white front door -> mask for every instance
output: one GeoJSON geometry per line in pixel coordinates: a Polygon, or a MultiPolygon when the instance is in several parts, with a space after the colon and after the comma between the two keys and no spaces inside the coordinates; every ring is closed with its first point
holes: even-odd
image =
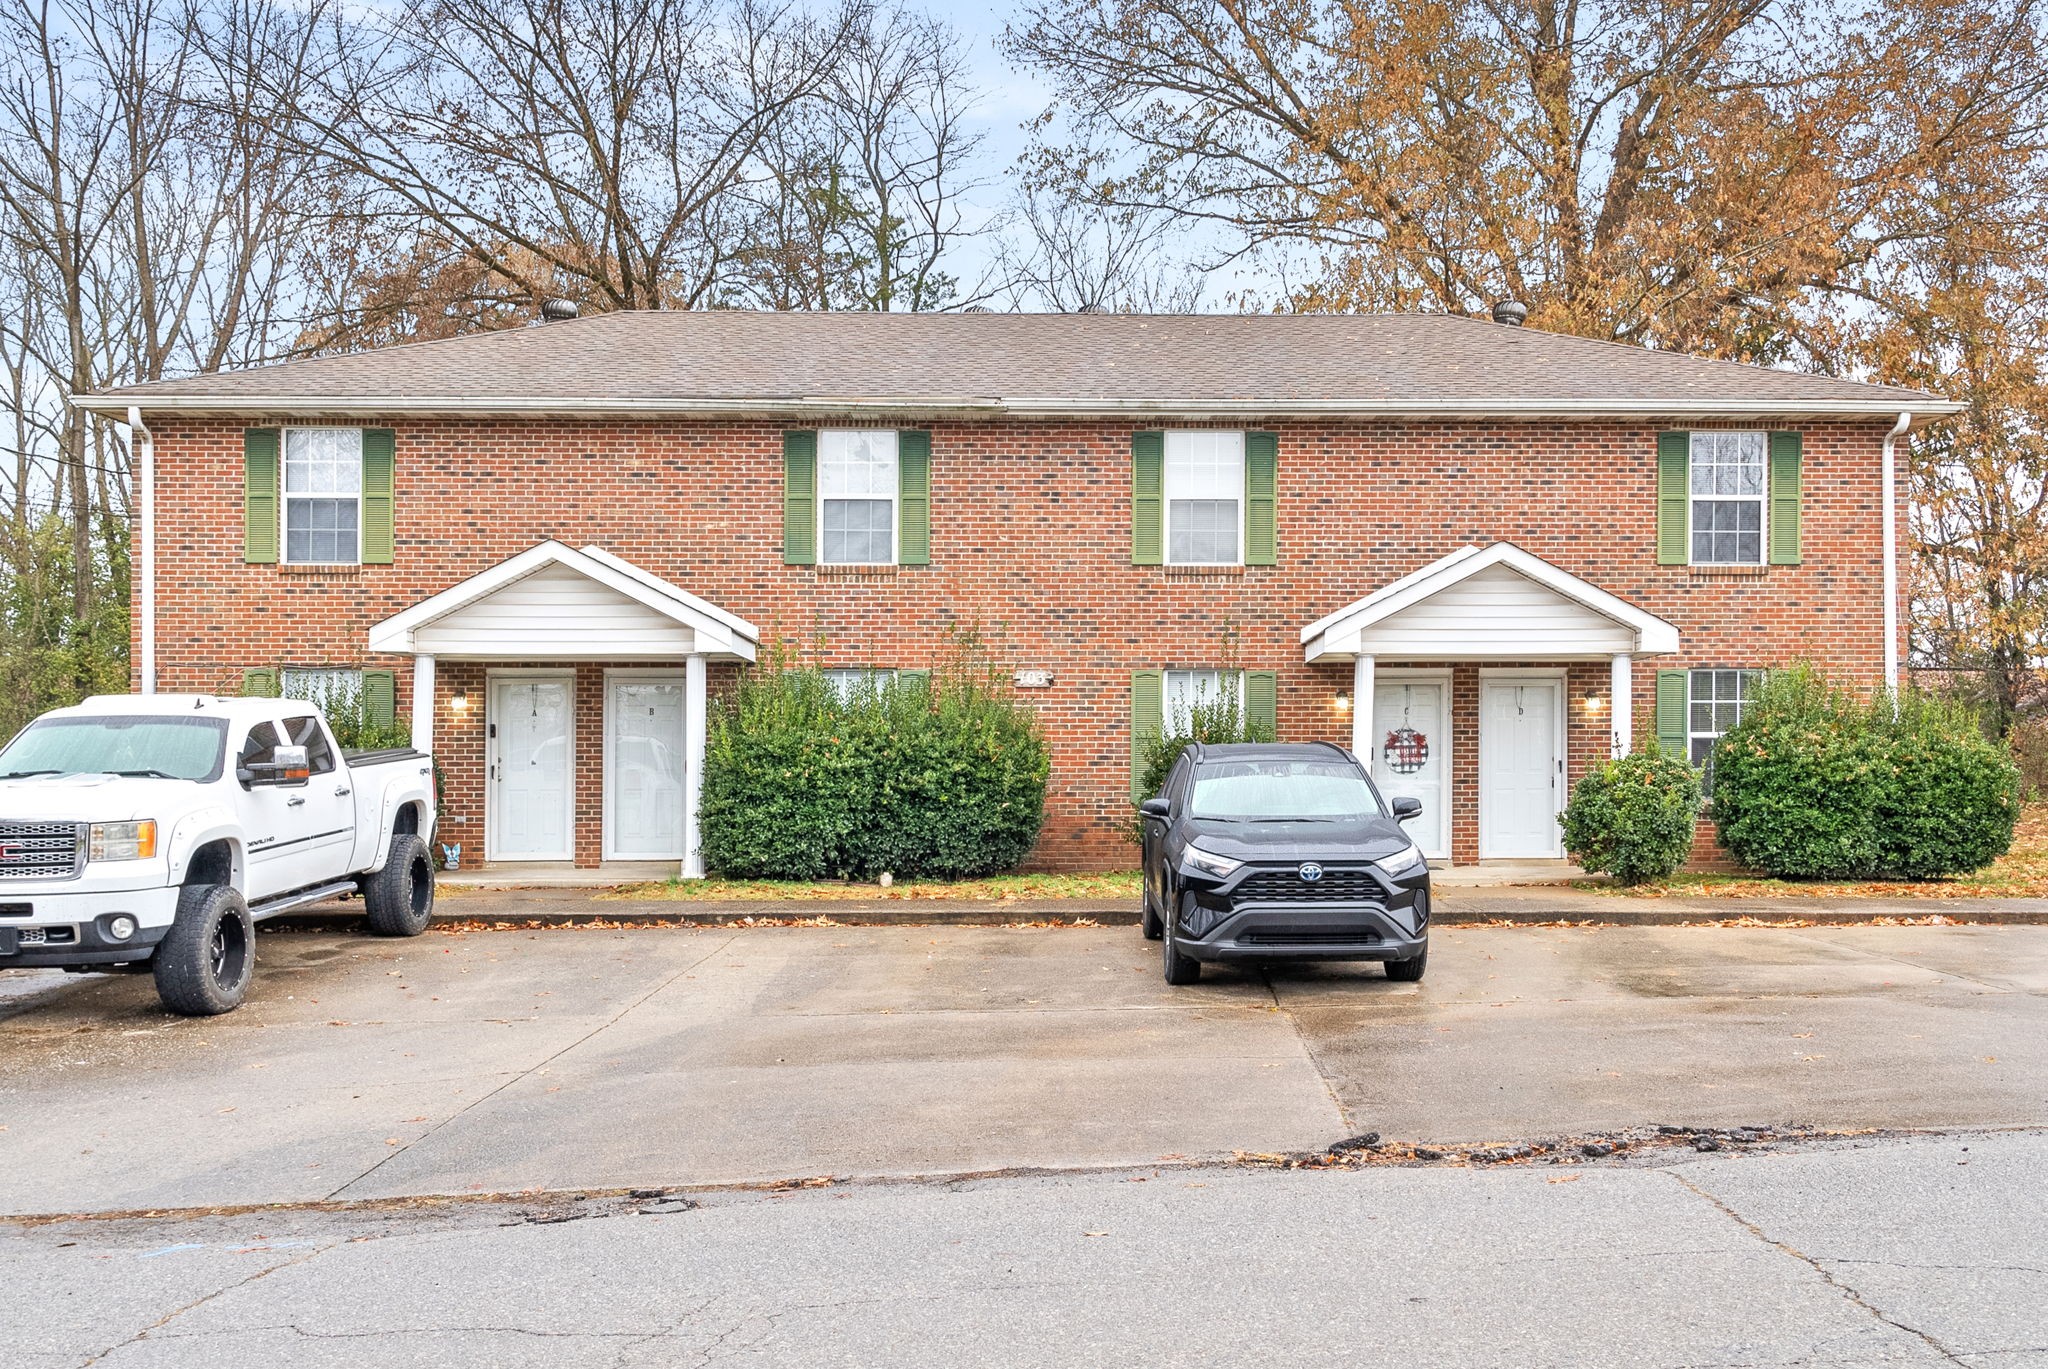
{"type": "Polygon", "coordinates": [[[489,688],[487,854],[493,860],[568,860],[573,858],[572,783],[572,676],[493,678],[489,688]]]}
{"type": "Polygon", "coordinates": [[[1557,819],[1564,797],[1561,682],[1554,678],[1518,678],[1481,681],[1480,855],[1489,859],[1542,859],[1562,857],[1561,829],[1557,819]]]}
{"type": "Polygon", "coordinates": [[[683,853],[683,810],[684,686],[681,674],[615,677],[608,682],[605,766],[606,859],[680,859],[683,853]]]}
{"type": "Polygon", "coordinates": [[[1445,686],[1441,680],[1407,680],[1383,677],[1376,683],[1370,763],[1374,780],[1386,797],[1414,797],[1422,803],[1423,813],[1403,826],[1426,856],[1443,860],[1449,857],[1449,829],[1446,782],[1449,734],[1445,724],[1445,686]]]}

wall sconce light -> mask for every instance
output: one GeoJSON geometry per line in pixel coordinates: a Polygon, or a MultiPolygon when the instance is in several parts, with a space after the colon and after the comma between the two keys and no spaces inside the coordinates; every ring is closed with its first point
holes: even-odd
{"type": "Polygon", "coordinates": [[[1351,699],[1348,693],[1340,692],[1334,697],[1333,704],[1337,714],[1348,714],[1351,707],[1351,699]]]}
{"type": "Polygon", "coordinates": [[[450,700],[450,710],[457,714],[463,714],[468,711],[470,703],[467,693],[461,690],[453,695],[450,700]]]}
{"type": "Polygon", "coordinates": [[[1605,712],[1608,706],[1608,700],[1602,696],[1588,696],[1584,704],[1587,713],[1597,716],[1605,712]]]}

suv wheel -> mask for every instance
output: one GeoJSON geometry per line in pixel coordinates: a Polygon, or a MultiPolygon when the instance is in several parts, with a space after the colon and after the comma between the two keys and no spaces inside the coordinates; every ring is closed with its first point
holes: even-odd
{"type": "Polygon", "coordinates": [[[1145,939],[1158,941],[1163,935],[1163,922],[1156,911],[1149,891],[1141,892],[1141,930],[1145,939]]]}
{"type": "Polygon", "coordinates": [[[1200,977],[1202,967],[1200,961],[1181,953],[1178,948],[1177,927],[1179,920],[1177,915],[1164,919],[1162,946],[1164,979],[1167,984],[1176,986],[1196,983],[1200,977]]]}
{"type": "Polygon", "coordinates": [[[1390,980],[1398,982],[1420,982],[1424,977],[1427,961],[1427,946],[1420,954],[1408,960],[1391,960],[1384,963],[1387,976],[1390,980]]]}
{"type": "Polygon", "coordinates": [[[254,925],[243,897],[229,885],[191,885],[181,889],[175,920],[151,959],[158,996],[169,1011],[188,1016],[219,1015],[233,1010],[244,1001],[251,981],[254,956],[254,925]]]}

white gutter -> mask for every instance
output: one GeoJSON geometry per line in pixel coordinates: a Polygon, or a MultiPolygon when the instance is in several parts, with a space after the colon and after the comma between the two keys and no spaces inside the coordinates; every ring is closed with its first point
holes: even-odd
{"type": "Polygon", "coordinates": [[[1897,550],[1895,450],[1897,439],[1909,432],[1913,419],[1912,411],[1902,411],[1882,443],[1882,550],[1884,606],[1884,685],[1896,711],[1899,680],[1899,615],[1897,550]]]}
{"type": "Polygon", "coordinates": [[[126,411],[131,443],[131,456],[136,462],[140,511],[140,556],[138,597],[139,635],[139,684],[141,694],[150,695],[156,693],[156,575],[154,437],[143,420],[141,408],[130,405],[126,411]]]}
{"type": "MultiPolygon", "coordinates": [[[[1827,401],[1787,399],[1710,400],[1687,397],[1565,400],[1492,399],[1408,400],[1309,400],[1281,397],[1251,400],[1189,399],[1092,399],[1051,397],[799,396],[748,398],[626,397],[432,397],[396,395],[185,395],[151,394],[150,407],[174,413],[257,413],[620,416],[662,414],[717,416],[923,412],[977,416],[1285,416],[1434,417],[1455,416],[1537,418],[1621,416],[1889,416],[1898,412],[1896,399],[1827,401]]],[[[123,396],[74,398],[78,408],[116,413],[129,403],[123,396]]],[[[1930,400],[1915,407],[1926,415],[1962,412],[1961,402],[1930,400]]]]}

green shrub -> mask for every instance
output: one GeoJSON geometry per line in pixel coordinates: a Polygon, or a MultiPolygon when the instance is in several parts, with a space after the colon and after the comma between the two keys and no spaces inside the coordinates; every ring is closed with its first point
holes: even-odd
{"type": "MultiPolygon", "coordinates": [[[[1240,688],[1235,672],[1224,671],[1222,688],[1213,699],[1205,694],[1197,697],[1185,718],[1173,717],[1169,735],[1148,735],[1140,741],[1137,792],[1144,797],[1155,796],[1182,750],[1191,743],[1216,744],[1275,741],[1274,729],[1264,723],[1247,721],[1240,703],[1240,688]]],[[[1132,825],[1132,839],[1139,839],[1135,819],[1132,825]]]]}
{"type": "Polygon", "coordinates": [[[1968,710],[1923,694],[1867,698],[1830,684],[1822,674],[1803,664],[1767,676],[1736,726],[1715,746],[1712,812],[1722,844],[1738,862],[1780,877],[1821,879],[1924,878],[1964,873],[1988,864],[2009,849],[2020,805],[2020,777],[2008,749],[1987,739],[1968,710]]]}
{"type": "Polygon", "coordinates": [[[1672,873],[1684,862],[1691,848],[1702,801],[1699,773],[1688,763],[1650,750],[1611,760],[1590,770],[1574,785],[1562,818],[1566,847],[1588,871],[1610,874],[1629,886],[1672,873]]]}
{"type": "Polygon", "coordinates": [[[701,803],[701,847],[708,869],[727,877],[810,880],[831,877],[867,879],[886,871],[902,877],[969,878],[1013,868],[1028,854],[1040,829],[1049,768],[1047,748],[1034,714],[1014,699],[1002,674],[965,653],[960,661],[933,673],[928,687],[880,677],[842,701],[822,672],[779,661],[745,675],[732,695],[716,703],[709,724],[701,803]]]}

